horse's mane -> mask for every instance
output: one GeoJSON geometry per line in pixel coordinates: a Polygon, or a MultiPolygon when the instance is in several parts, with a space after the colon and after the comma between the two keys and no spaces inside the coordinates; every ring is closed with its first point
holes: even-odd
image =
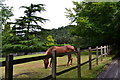
{"type": "Polygon", "coordinates": [[[49,52],[52,52],[53,48],[54,50],[56,46],[53,46],[49,48],[45,53],[47,56],[49,52]]]}

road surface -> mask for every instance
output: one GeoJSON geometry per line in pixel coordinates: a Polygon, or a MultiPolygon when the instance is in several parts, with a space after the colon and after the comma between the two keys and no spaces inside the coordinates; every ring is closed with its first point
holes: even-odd
{"type": "Polygon", "coordinates": [[[113,59],[112,63],[105,69],[107,70],[105,70],[99,74],[99,77],[98,75],[97,80],[120,80],[120,58],[117,58],[113,59]]]}

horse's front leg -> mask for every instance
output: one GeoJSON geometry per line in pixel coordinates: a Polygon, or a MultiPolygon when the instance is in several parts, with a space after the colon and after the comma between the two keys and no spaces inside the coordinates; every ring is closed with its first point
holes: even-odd
{"type": "MultiPolygon", "coordinates": [[[[50,61],[49,67],[52,67],[52,57],[50,61]]],[[[56,64],[57,66],[57,61],[56,64]]]]}
{"type": "Polygon", "coordinates": [[[53,67],[51,66],[52,64],[52,57],[50,61],[49,67],[53,67]]]}

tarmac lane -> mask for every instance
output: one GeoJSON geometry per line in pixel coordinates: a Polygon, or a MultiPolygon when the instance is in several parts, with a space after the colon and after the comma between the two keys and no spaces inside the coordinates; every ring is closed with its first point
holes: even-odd
{"type": "Polygon", "coordinates": [[[120,80],[120,58],[115,58],[117,59],[114,59],[110,65],[102,72],[98,75],[97,80],[120,80]]]}

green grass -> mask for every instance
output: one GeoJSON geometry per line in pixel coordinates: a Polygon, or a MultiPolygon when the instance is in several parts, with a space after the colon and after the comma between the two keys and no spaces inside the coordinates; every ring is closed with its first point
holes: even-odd
{"type": "MultiPolygon", "coordinates": [[[[96,78],[98,74],[102,71],[103,71],[103,70],[107,64],[109,64],[111,61],[112,60],[110,56],[103,59],[105,60],[102,62],[99,60],[99,66],[98,64],[97,66],[95,61],[92,62],[92,70],[89,70],[88,64],[82,66],[81,69],[81,77],[84,79],[92,78],[96,78]]],[[[59,76],[56,77],[58,78],[67,78],[74,79],[72,78],[77,79],[77,69],[75,69],[71,71],[66,73],[59,76]]]]}
{"type": "MultiPolygon", "coordinates": [[[[41,60],[37,60],[39,61],[34,61],[26,63],[14,65],[14,74],[13,72],[14,78],[30,78],[28,79],[33,78],[42,78],[47,76],[51,74],[51,69],[52,68],[44,69],[43,65],[43,61],[41,60]]],[[[85,65],[81,67],[81,70],[82,78],[96,78],[97,75],[105,68],[106,64],[109,64],[110,63],[112,59],[111,60],[111,56],[107,56],[102,62],[99,59],[99,65],[96,65],[95,60],[92,62],[92,70],[89,70],[88,65],[88,64],[85,65]]],[[[63,70],[67,69],[71,67],[76,66],[76,62],[77,60],[75,55],[73,55],[73,65],[68,67],[66,67],[67,60],[67,56],[59,57],[57,59],[57,72],[59,72],[63,70]]],[[[77,69],[73,69],[75,70],[72,70],[59,76],[56,77],[58,78],[72,78],[77,79],[77,69]]],[[[82,62],[82,63],[88,60],[88,57],[87,52],[83,52],[81,56],[82,62]]],[[[17,59],[36,56],[43,55],[45,54],[34,54],[36,55],[32,55],[20,56],[13,58],[16,59],[17,59]]],[[[5,73],[4,67],[1,67],[0,69],[2,69],[2,74],[0,74],[1,75],[4,77],[4,73],[5,73]]],[[[95,56],[96,55],[92,55],[94,59],[95,56]]]]}
{"type": "MultiPolygon", "coordinates": [[[[14,57],[14,60],[19,59],[32,57],[41,56],[45,54],[31,54],[33,55],[29,55],[17,56],[14,57]]],[[[2,57],[1,59],[0,57],[0,61],[5,61],[5,57],[2,57]]]]}

